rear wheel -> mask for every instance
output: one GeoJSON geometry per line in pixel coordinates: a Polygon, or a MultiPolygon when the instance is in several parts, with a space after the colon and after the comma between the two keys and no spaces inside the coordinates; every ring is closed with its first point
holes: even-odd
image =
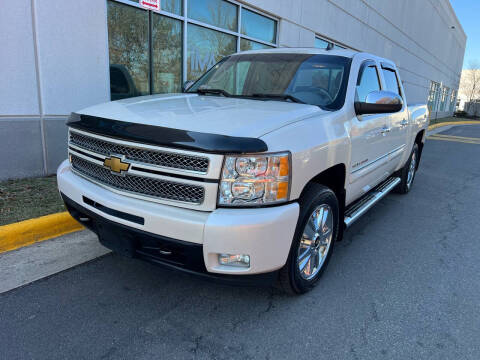
{"type": "Polygon", "coordinates": [[[409,159],[403,168],[398,172],[398,176],[400,177],[401,181],[395,190],[397,193],[404,194],[408,193],[412,187],[418,165],[419,153],[419,149],[418,144],[415,143],[413,148],[409,159]]]}
{"type": "Polygon", "coordinates": [[[300,199],[300,213],[292,245],[286,265],[280,271],[279,281],[283,290],[289,293],[299,294],[304,293],[313,288],[323,273],[332,254],[334,243],[338,235],[339,221],[339,208],[337,199],[334,192],[327,187],[317,184],[310,184],[300,199]]]}

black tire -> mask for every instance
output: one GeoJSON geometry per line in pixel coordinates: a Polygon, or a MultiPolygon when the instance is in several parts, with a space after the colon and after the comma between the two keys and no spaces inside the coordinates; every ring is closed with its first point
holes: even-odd
{"type": "Polygon", "coordinates": [[[415,143],[409,158],[404,167],[398,171],[396,175],[400,177],[401,181],[397,186],[394,191],[400,194],[407,194],[411,190],[416,175],[416,171],[418,167],[419,155],[419,148],[417,143],[415,143]],[[409,182],[409,174],[411,167],[412,161],[416,162],[413,167],[413,174],[409,182]]]}
{"type": "Polygon", "coordinates": [[[313,288],[325,270],[332,254],[334,245],[339,233],[339,207],[337,198],[335,194],[331,189],[319,184],[312,183],[307,186],[299,201],[300,208],[300,212],[292,244],[286,264],[280,271],[279,278],[279,285],[282,290],[291,294],[301,294],[307,292],[313,288]],[[332,212],[332,219],[333,225],[331,230],[332,234],[327,253],[320,268],[314,277],[308,280],[303,278],[298,266],[298,253],[304,230],[310,218],[316,209],[322,205],[328,205],[332,212]]]}

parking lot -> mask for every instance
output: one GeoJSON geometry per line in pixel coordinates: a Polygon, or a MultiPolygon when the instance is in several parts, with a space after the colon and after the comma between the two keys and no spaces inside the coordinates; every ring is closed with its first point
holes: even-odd
{"type": "Polygon", "coordinates": [[[0,295],[0,359],[344,359],[480,359],[480,353],[480,205],[480,125],[454,127],[428,139],[413,189],[407,196],[390,194],[348,230],[343,241],[337,244],[329,266],[318,286],[310,293],[297,297],[288,296],[273,288],[232,287],[211,282],[139,261],[110,254],[0,295]]]}

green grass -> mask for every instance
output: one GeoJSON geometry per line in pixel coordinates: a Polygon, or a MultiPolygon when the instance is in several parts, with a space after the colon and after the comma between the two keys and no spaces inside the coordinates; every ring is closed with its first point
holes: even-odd
{"type": "Polygon", "coordinates": [[[11,180],[0,182],[0,226],[24,220],[54,213],[65,211],[63,203],[57,189],[56,176],[35,178],[15,180],[11,180]]]}
{"type": "Polygon", "coordinates": [[[455,117],[451,116],[451,117],[442,118],[438,119],[431,118],[430,121],[430,125],[433,125],[438,123],[449,122],[469,121],[474,120],[478,120],[480,124],[480,119],[471,118],[461,117],[455,117]]]}

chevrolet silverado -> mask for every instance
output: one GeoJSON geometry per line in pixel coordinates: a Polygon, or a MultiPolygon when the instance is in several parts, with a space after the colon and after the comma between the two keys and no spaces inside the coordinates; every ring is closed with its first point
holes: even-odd
{"type": "Polygon", "coordinates": [[[427,105],[408,105],[397,67],[392,61],[370,54],[345,50],[281,49],[242,52],[225,57],[193,84],[186,84],[183,93],[145,96],[125,99],[98,105],[73,113],[68,122],[68,158],[58,168],[58,186],[67,208],[73,217],[96,233],[101,243],[117,252],[185,271],[228,282],[243,283],[276,282],[286,291],[299,294],[311,289],[325,270],[336,242],[341,239],[343,231],[392,190],[404,194],[410,192],[421,157],[428,120],[427,105]]]}

